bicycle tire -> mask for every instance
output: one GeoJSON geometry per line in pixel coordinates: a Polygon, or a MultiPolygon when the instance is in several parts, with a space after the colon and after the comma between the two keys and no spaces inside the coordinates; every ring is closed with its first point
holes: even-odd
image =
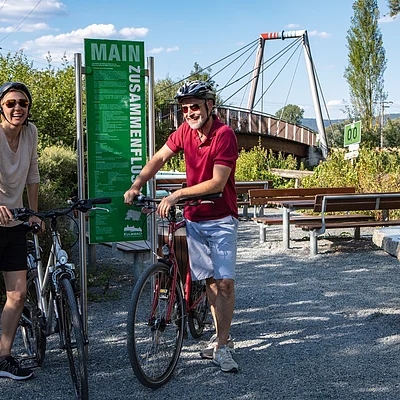
{"type": "Polygon", "coordinates": [[[206,293],[206,286],[205,281],[192,281],[191,284],[190,296],[189,305],[190,307],[198,301],[199,301],[197,305],[191,309],[188,314],[188,324],[189,330],[193,338],[197,339],[201,337],[203,333],[206,323],[208,316],[209,308],[208,301],[206,293]]]}
{"type": "Polygon", "coordinates": [[[20,320],[20,325],[21,333],[24,345],[28,358],[34,361],[35,365],[41,367],[44,361],[46,349],[46,341],[45,326],[41,309],[40,310],[38,300],[40,297],[40,291],[38,286],[36,270],[32,269],[28,270],[27,289],[26,297],[24,306],[20,320]]]}
{"type": "Polygon", "coordinates": [[[175,291],[175,299],[170,321],[165,321],[171,293],[171,284],[172,280],[169,267],[163,263],[159,262],[150,266],[141,276],[134,287],[130,302],[127,323],[127,346],[130,362],[134,373],[140,382],[147,387],[155,389],[165,384],[171,377],[178,362],[183,343],[185,320],[185,306],[182,287],[179,278],[175,291]],[[164,289],[160,292],[159,288],[164,289]]]}
{"type": "Polygon", "coordinates": [[[88,380],[86,346],[84,335],[82,319],[79,310],[76,297],[70,281],[68,278],[65,277],[60,280],[61,324],[61,332],[68,358],[70,373],[75,393],[76,399],[88,400],[88,380]]]}

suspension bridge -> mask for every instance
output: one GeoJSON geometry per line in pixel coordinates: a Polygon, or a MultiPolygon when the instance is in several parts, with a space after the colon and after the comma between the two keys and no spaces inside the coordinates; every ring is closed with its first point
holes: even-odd
{"type": "MultiPolygon", "coordinates": [[[[285,31],[261,34],[256,44],[256,60],[250,72],[236,78],[239,73],[238,69],[227,83],[217,89],[218,98],[222,100],[222,93],[228,88],[238,84],[243,78],[248,77],[248,81],[240,86],[234,93],[217,103],[217,112],[221,121],[232,127],[237,136],[239,148],[250,149],[260,143],[264,148],[287,155],[291,154],[301,160],[305,160],[311,165],[317,165],[321,159],[326,159],[328,148],[322,115],[320,96],[317,84],[316,70],[312,58],[306,29],[299,31],[285,31]],[[307,127],[299,125],[294,125],[275,116],[264,112],[259,107],[272,83],[264,90],[259,84],[260,78],[270,65],[289,51],[302,47],[306,64],[308,77],[317,125],[317,132],[307,127]],[[278,39],[296,39],[279,54],[267,60],[264,59],[265,42],[278,39]],[[240,91],[249,88],[247,107],[240,107],[229,104],[230,99],[240,91]]],[[[183,121],[183,114],[175,103],[162,110],[159,120],[168,120],[171,128],[176,129],[183,121]]],[[[251,44],[239,50],[240,55],[233,54],[223,59],[236,55],[235,61],[246,54],[251,44]]],[[[213,80],[225,67],[224,67],[209,78],[213,80]]],[[[286,66],[294,53],[294,52],[284,66],[286,66]]],[[[210,65],[201,71],[210,69],[210,65]]],[[[211,65],[218,64],[221,60],[211,65]]]]}

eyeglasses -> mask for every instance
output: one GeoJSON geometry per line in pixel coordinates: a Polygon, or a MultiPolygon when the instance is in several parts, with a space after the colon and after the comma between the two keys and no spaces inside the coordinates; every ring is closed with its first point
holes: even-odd
{"type": "Polygon", "coordinates": [[[25,99],[17,99],[19,100],[13,99],[8,99],[3,103],[6,107],[10,109],[16,106],[16,104],[23,108],[27,108],[29,105],[29,101],[25,99]]]}
{"type": "Polygon", "coordinates": [[[202,104],[205,103],[205,100],[198,104],[194,104],[181,106],[181,109],[183,113],[188,113],[189,109],[190,109],[195,112],[195,111],[199,111],[202,104]]]}

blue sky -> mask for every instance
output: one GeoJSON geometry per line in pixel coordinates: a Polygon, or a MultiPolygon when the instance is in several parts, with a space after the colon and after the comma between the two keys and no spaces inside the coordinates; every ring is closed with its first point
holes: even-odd
{"type": "MultiPolygon", "coordinates": [[[[317,0],[288,0],[281,2],[266,0],[245,1],[227,0],[192,2],[170,2],[163,0],[140,1],[130,0],[25,0],[21,1],[0,0],[0,44],[2,55],[22,49],[37,69],[46,67],[45,57],[49,51],[53,59],[53,65],[57,66],[63,54],[73,63],[73,53],[83,53],[83,38],[99,38],[144,41],[147,56],[154,56],[156,80],[168,76],[175,80],[181,79],[187,76],[196,62],[205,68],[258,39],[261,33],[296,30],[307,30],[312,54],[324,98],[331,119],[344,118],[344,104],[349,98],[348,86],[343,76],[347,61],[346,35],[353,15],[352,0],[321,1],[317,0]]],[[[266,94],[258,104],[258,108],[273,114],[286,104],[297,104],[305,110],[305,117],[315,117],[303,53],[300,47],[294,54],[281,74],[277,76],[289,56],[267,69],[263,74],[262,83],[264,89],[270,86],[266,94]]],[[[386,51],[387,67],[384,77],[388,101],[394,102],[384,112],[400,113],[400,81],[399,76],[400,56],[397,40],[400,30],[400,16],[394,19],[384,16],[388,13],[387,0],[378,0],[381,15],[380,26],[386,51]]],[[[250,56],[245,64],[245,55],[233,63],[233,57],[212,67],[212,74],[227,66],[214,78],[221,89],[228,82],[243,64],[235,79],[249,72],[253,67],[255,55],[250,56]]],[[[267,41],[264,55],[266,59],[275,56],[294,39],[267,41]]],[[[246,108],[248,93],[243,89],[230,99],[228,103],[246,108]]],[[[228,98],[241,86],[247,82],[247,78],[223,92],[222,97],[228,98]]],[[[323,110],[324,119],[328,114],[323,110]]]]}

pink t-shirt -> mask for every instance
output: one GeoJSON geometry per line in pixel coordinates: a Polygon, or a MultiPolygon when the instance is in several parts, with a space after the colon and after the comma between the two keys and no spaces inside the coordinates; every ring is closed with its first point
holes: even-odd
{"type": "Polygon", "coordinates": [[[220,121],[217,116],[213,116],[214,120],[210,133],[204,143],[200,141],[197,131],[190,128],[189,124],[185,122],[174,132],[170,136],[167,141],[167,145],[174,153],[178,153],[183,149],[185,157],[187,183],[189,187],[213,178],[213,168],[216,164],[230,167],[232,170],[224,189],[222,198],[213,200],[213,204],[202,204],[198,206],[190,207],[185,207],[184,217],[195,222],[218,219],[223,218],[230,215],[238,219],[237,199],[234,176],[238,154],[237,138],[232,129],[220,121]]]}

